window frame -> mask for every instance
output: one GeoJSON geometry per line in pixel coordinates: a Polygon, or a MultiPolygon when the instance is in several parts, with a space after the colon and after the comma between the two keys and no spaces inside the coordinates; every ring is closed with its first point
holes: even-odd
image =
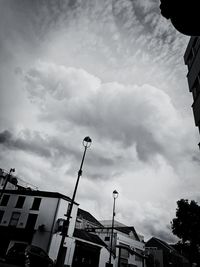
{"type": "Polygon", "coordinates": [[[6,194],[5,193],[2,197],[0,202],[0,206],[6,207],[8,204],[10,197],[10,195],[6,194]]]}
{"type": "Polygon", "coordinates": [[[21,214],[22,213],[18,212],[14,211],[14,213],[13,211],[9,222],[9,226],[13,227],[17,227],[21,214]]]}
{"type": "Polygon", "coordinates": [[[19,196],[16,203],[15,208],[20,209],[22,209],[26,198],[25,196],[19,196]]]}
{"type": "Polygon", "coordinates": [[[31,210],[39,210],[41,203],[42,198],[35,197],[32,204],[31,210]]]}

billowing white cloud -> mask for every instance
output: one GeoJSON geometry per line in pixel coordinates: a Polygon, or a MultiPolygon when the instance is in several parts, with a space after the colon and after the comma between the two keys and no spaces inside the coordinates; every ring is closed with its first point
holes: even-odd
{"type": "Polygon", "coordinates": [[[37,66],[28,71],[25,77],[26,87],[30,98],[34,101],[38,102],[41,109],[40,119],[50,122],[54,121],[55,125],[65,124],[75,128],[78,127],[88,128],[89,132],[93,133],[100,138],[120,143],[123,149],[135,145],[139,158],[145,160],[157,153],[162,154],[170,159],[173,152],[178,153],[182,148],[181,142],[185,139],[186,131],[181,131],[178,137],[176,133],[184,122],[184,120],[176,110],[168,95],[158,88],[148,85],[139,86],[134,84],[124,85],[116,82],[104,83],[98,78],[81,69],[68,68],[50,63],[39,62],[37,66]],[[169,149],[169,143],[177,144],[169,149]]]}

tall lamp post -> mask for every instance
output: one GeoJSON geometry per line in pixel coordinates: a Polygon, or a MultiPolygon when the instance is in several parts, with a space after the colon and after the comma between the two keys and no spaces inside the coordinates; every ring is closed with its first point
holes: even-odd
{"type": "Polygon", "coordinates": [[[115,204],[116,198],[117,198],[119,193],[115,190],[113,192],[113,200],[114,198],[113,209],[112,223],[111,232],[111,237],[110,250],[109,261],[107,267],[112,267],[111,259],[112,253],[113,237],[114,225],[115,209],[115,204]]]}
{"type": "Polygon", "coordinates": [[[79,172],[78,170],[78,175],[72,198],[70,205],[69,203],[69,208],[67,211],[67,215],[66,213],[67,218],[68,219],[64,220],[62,230],[62,236],[59,249],[57,256],[56,265],[56,267],[63,267],[64,265],[65,258],[66,254],[66,248],[64,247],[64,243],[65,239],[68,235],[69,225],[71,217],[71,215],[75,198],[79,180],[82,174],[82,169],[86,153],[86,151],[91,145],[92,141],[90,137],[88,136],[83,139],[83,141],[84,151],[81,162],[79,172]]]}
{"type": "Polygon", "coordinates": [[[15,172],[15,168],[11,168],[9,172],[6,176],[6,178],[2,189],[0,195],[0,201],[2,197],[4,192],[5,192],[5,189],[10,177],[12,172],[15,172]]]}

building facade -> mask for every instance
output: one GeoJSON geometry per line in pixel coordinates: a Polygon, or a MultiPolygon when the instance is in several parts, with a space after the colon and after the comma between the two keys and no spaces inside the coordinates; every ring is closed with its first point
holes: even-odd
{"type": "MultiPolygon", "coordinates": [[[[144,254],[145,250],[145,245],[143,239],[138,235],[133,226],[130,227],[115,221],[114,225],[113,234],[113,239],[111,253],[112,251],[112,263],[114,267],[145,267],[145,258],[144,254]]],[[[111,244],[111,231],[112,233],[111,221],[100,221],[103,225],[103,227],[97,227],[90,230],[95,232],[107,245],[110,252],[111,244]]]]}
{"type": "MultiPolygon", "coordinates": [[[[28,186],[22,186],[19,180],[16,176],[10,176],[6,188],[2,190],[9,173],[3,170],[1,174],[0,203],[0,258],[3,258],[9,249],[16,243],[21,243],[35,245],[45,250],[53,260],[56,260],[61,239],[62,225],[66,218],[71,200],[70,198],[61,194],[54,192],[48,192],[36,190],[28,186]]],[[[68,235],[65,239],[64,246],[66,248],[65,267],[105,267],[109,260],[110,255],[114,267],[144,267],[144,243],[133,227],[128,227],[122,224],[115,222],[113,238],[113,245],[111,251],[111,221],[102,223],[87,211],[79,208],[77,203],[74,203],[69,226],[68,235]]]]}
{"type": "MultiPolygon", "coordinates": [[[[0,258],[4,258],[8,250],[16,243],[30,244],[41,248],[48,253],[51,259],[56,260],[61,239],[62,226],[66,216],[71,200],[70,198],[61,194],[54,192],[49,192],[26,189],[13,189],[4,191],[0,201],[0,258]]],[[[102,240],[96,233],[90,233],[85,229],[97,226],[102,226],[90,213],[81,209],[78,209],[78,204],[74,203],[68,232],[68,236],[65,240],[64,245],[66,248],[65,267],[104,267],[109,257],[109,251],[106,244],[102,240]]]]}
{"type": "Polygon", "coordinates": [[[79,267],[81,266],[81,257],[87,257],[89,261],[94,264],[88,265],[87,266],[87,267],[91,266],[92,267],[105,267],[109,259],[109,249],[106,243],[94,230],[95,229],[102,228],[103,226],[92,214],[87,211],[84,210],[79,208],[77,214],[76,227],[75,225],[74,237],[76,238],[77,246],[74,254],[74,258],[76,258],[76,254],[79,259],[79,265],[76,266],[79,267]]]}
{"type": "MultiPolygon", "coordinates": [[[[62,223],[65,218],[64,213],[65,215],[71,199],[59,193],[34,190],[5,190],[0,201],[0,253],[1,253],[0,257],[3,257],[9,248],[15,243],[24,243],[38,246],[45,250],[54,261],[56,259],[61,238],[59,228],[59,224],[62,223]]],[[[73,240],[73,235],[78,207],[76,202],[73,207],[72,216],[69,227],[68,236],[66,239],[65,246],[70,247],[73,240]]],[[[72,251],[68,248],[66,258],[66,265],[71,265],[73,257],[72,251]]]]}
{"type": "MultiPolygon", "coordinates": [[[[193,111],[195,124],[198,128],[198,129],[200,133],[200,37],[192,36],[194,37],[191,37],[185,52],[184,57],[185,64],[186,64],[188,68],[187,79],[188,79],[189,91],[192,93],[193,99],[192,107],[193,111]]],[[[199,146],[200,148],[200,144],[199,142],[199,146]]]]}
{"type": "Polygon", "coordinates": [[[112,221],[110,220],[99,221],[93,216],[88,212],[81,209],[78,209],[76,225],[76,229],[84,229],[85,233],[95,236],[98,236],[104,244],[100,257],[99,263],[99,267],[105,267],[109,260],[110,252],[111,254],[111,261],[114,267],[145,267],[145,246],[143,236],[138,235],[133,226],[129,227],[123,224],[115,221],[114,225],[113,234],[112,250],[111,247],[111,238],[112,226],[111,228],[112,221]]]}

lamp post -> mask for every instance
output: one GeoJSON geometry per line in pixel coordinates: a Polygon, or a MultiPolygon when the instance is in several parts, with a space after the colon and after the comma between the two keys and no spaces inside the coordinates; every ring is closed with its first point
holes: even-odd
{"type": "Polygon", "coordinates": [[[113,209],[112,223],[111,232],[111,239],[110,248],[109,263],[108,267],[111,267],[112,266],[111,261],[112,252],[113,238],[114,223],[115,211],[115,203],[117,196],[118,198],[118,193],[115,189],[113,192],[113,200],[114,198],[113,209]]]}
{"type": "Polygon", "coordinates": [[[69,203],[69,208],[67,211],[67,215],[66,213],[67,218],[68,219],[64,220],[62,230],[62,236],[59,249],[57,256],[56,265],[56,267],[63,267],[64,265],[65,258],[66,254],[66,248],[64,247],[64,243],[65,239],[68,235],[69,223],[70,223],[71,215],[75,198],[79,180],[82,174],[82,169],[86,153],[87,147],[88,149],[91,145],[92,141],[90,137],[88,136],[83,139],[83,141],[84,151],[81,162],[79,172],[78,170],[78,175],[72,198],[70,205],[69,203]]]}
{"type": "Polygon", "coordinates": [[[5,190],[6,186],[8,182],[12,172],[15,172],[15,168],[11,168],[9,172],[6,176],[6,178],[2,189],[0,195],[0,201],[2,197],[5,190]]]}

